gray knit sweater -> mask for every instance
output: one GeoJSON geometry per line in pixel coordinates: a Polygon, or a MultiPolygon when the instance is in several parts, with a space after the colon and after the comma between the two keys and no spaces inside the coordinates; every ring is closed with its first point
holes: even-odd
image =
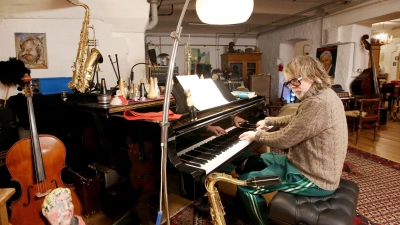
{"type": "Polygon", "coordinates": [[[288,156],[290,163],[312,182],[322,189],[329,190],[333,190],[338,187],[347,150],[348,140],[348,136],[347,123],[343,105],[341,101],[333,90],[329,88],[319,90],[313,85],[303,97],[295,114],[281,117],[269,117],[265,118],[266,124],[283,127],[279,131],[271,132],[257,131],[255,140],[272,148],[285,149],[289,149],[288,156]]]}

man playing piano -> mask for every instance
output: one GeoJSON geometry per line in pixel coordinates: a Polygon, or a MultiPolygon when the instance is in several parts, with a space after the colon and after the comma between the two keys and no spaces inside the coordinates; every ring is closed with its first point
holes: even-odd
{"type": "Polygon", "coordinates": [[[282,184],[260,187],[238,187],[237,196],[245,206],[247,214],[251,220],[252,224],[268,224],[266,204],[262,194],[278,190],[298,195],[313,196],[325,196],[333,193],[338,187],[347,149],[348,137],[347,124],[342,102],[334,91],[330,88],[332,80],[320,62],[309,56],[298,56],[289,62],[284,69],[284,76],[287,81],[285,84],[294,92],[297,98],[301,100],[300,104],[295,114],[279,117],[267,117],[257,123],[257,131],[248,131],[238,137],[243,140],[257,141],[272,148],[289,150],[287,155],[280,155],[273,153],[268,153],[251,156],[247,161],[242,174],[238,179],[243,180],[257,176],[280,175],[282,184]],[[262,130],[267,125],[280,126],[280,130],[273,132],[266,132],[262,130]]]}

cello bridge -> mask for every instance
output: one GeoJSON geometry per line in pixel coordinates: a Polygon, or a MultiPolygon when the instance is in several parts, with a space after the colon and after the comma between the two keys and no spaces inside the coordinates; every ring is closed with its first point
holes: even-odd
{"type": "Polygon", "coordinates": [[[49,189],[47,191],[43,193],[41,192],[36,193],[35,196],[39,198],[41,198],[46,196],[53,190],[49,189]]]}

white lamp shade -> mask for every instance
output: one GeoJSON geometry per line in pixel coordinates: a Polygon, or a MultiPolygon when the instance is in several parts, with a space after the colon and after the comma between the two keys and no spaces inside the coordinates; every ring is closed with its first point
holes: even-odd
{"type": "Polygon", "coordinates": [[[196,0],[196,10],[197,14],[202,22],[204,23],[217,25],[236,24],[246,22],[249,18],[253,10],[254,4],[254,0],[196,0]]]}

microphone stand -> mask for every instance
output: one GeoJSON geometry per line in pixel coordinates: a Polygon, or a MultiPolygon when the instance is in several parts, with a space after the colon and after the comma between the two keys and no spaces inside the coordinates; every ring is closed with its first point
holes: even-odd
{"type": "Polygon", "coordinates": [[[170,103],[170,96],[172,89],[172,82],[175,60],[177,52],[177,48],[179,44],[179,40],[181,33],[182,29],[181,24],[190,0],[186,0],[183,8],[181,14],[180,18],[178,22],[176,31],[172,32],[171,36],[174,40],[174,42],[166,81],[166,86],[163,107],[162,116],[162,120],[160,124],[161,128],[161,140],[160,142],[162,154],[161,155],[161,177],[159,199],[159,211],[157,217],[156,225],[160,225],[162,217],[162,200],[164,194],[164,203],[166,211],[167,224],[170,225],[170,218],[168,205],[167,184],[166,174],[167,154],[168,128],[170,124],[168,118],[168,114],[170,103]]]}

